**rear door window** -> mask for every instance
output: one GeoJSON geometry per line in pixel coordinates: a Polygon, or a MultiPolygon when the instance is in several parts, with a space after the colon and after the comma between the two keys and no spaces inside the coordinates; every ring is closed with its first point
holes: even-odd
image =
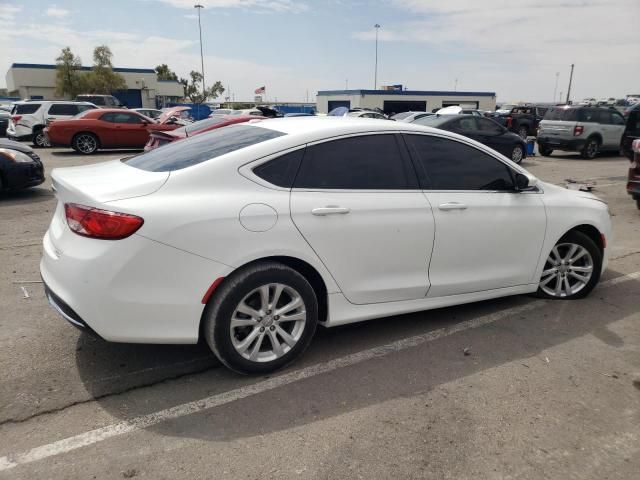
{"type": "Polygon", "coordinates": [[[147,171],[164,172],[178,170],[192,166],[241,149],[285,135],[283,132],[257,127],[245,125],[233,125],[192,137],[185,141],[173,142],[162,147],[121,161],[127,165],[147,171]]]}
{"type": "Polygon", "coordinates": [[[605,115],[601,115],[608,112],[596,109],[591,109],[585,108],[587,109],[581,109],[579,115],[579,121],[587,123],[608,123],[606,122],[602,122],[602,119],[606,119],[608,117],[605,115]]]}
{"type": "Polygon", "coordinates": [[[401,153],[395,135],[391,134],[381,134],[377,135],[366,135],[329,141],[307,147],[294,187],[308,189],[385,190],[393,190],[416,189],[418,184],[413,168],[401,153]]]}
{"type": "Polygon", "coordinates": [[[49,109],[48,113],[49,115],[72,116],[76,115],[78,112],[78,107],[74,104],[52,104],[49,109]]]}

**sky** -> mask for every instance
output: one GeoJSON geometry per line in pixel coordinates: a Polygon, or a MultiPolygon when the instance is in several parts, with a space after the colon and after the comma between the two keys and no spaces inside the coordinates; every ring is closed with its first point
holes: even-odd
{"type": "MultiPolygon", "coordinates": [[[[640,93],[640,0],[159,0],[4,0],[0,0],[0,74],[6,72],[12,63],[53,63],[62,48],[68,46],[82,59],[84,65],[91,65],[93,47],[106,43],[112,50],[116,67],[152,68],[166,62],[180,77],[200,68],[200,51],[195,3],[201,4],[205,78],[208,84],[219,79],[236,100],[253,100],[254,90],[264,84],[268,101],[314,101],[317,90],[373,89],[375,54],[375,23],[380,25],[378,47],[378,85],[401,84],[412,90],[496,91],[499,101],[553,101],[566,93],[571,63],[575,64],[571,99],[617,97],[640,93]]],[[[0,88],[6,86],[4,75],[0,75],[0,88]]]]}

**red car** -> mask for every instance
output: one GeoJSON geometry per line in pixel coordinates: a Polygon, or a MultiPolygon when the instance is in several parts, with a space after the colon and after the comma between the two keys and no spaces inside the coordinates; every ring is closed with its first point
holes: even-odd
{"type": "Polygon", "coordinates": [[[264,119],[266,117],[251,115],[226,115],[207,118],[171,131],[162,131],[152,130],[150,137],[143,150],[148,151],[171,142],[193,136],[229,125],[246,122],[252,120],[264,119]]]}
{"type": "MultiPolygon", "coordinates": [[[[167,112],[157,122],[136,112],[123,109],[96,109],[83,112],[70,119],[53,121],[44,131],[52,145],[70,147],[82,154],[91,154],[100,149],[117,148],[143,148],[149,139],[150,129],[157,130],[174,130],[182,125],[175,123],[175,115],[172,114],[173,110],[167,112]]],[[[175,114],[186,107],[177,107],[175,114]]]]}

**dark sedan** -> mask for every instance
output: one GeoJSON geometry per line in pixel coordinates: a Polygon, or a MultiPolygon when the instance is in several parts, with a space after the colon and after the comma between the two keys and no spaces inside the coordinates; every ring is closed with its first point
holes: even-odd
{"type": "Polygon", "coordinates": [[[522,138],[508,130],[492,120],[475,115],[464,115],[436,115],[420,118],[411,123],[433,127],[457,133],[477,141],[493,149],[509,158],[516,163],[520,163],[526,156],[526,144],[522,138]]]}
{"type": "Polygon", "coordinates": [[[0,141],[0,190],[13,190],[35,186],[44,182],[45,178],[43,165],[39,157],[33,151],[30,147],[18,142],[4,139],[0,141]]]}

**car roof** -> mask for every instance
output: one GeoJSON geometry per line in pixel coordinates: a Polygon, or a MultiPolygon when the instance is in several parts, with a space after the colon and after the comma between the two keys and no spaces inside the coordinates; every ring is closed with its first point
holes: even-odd
{"type": "Polygon", "coordinates": [[[293,137],[307,137],[306,141],[311,141],[337,136],[362,133],[414,131],[419,132],[442,132],[439,130],[424,126],[401,122],[383,122],[378,119],[372,119],[356,117],[338,117],[322,116],[320,117],[288,117],[267,119],[250,125],[282,132],[293,137]]]}
{"type": "Polygon", "coordinates": [[[44,103],[67,104],[91,105],[95,105],[93,103],[85,101],[63,100],[45,100],[29,99],[31,100],[26,100],[13,102],[13,104],[19,105],[30,104],[40,104],[44,103]]]}

